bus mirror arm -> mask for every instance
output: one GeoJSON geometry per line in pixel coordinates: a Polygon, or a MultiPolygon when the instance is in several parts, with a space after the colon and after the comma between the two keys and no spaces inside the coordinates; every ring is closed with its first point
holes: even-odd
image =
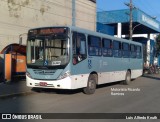
{"type": "Polygon", "coordinates": [[[19,37],[19,45],[22,45],[22,40],[23,40],[22,36],[27,35],[27,33],[22,33],[24,34],[20,34],[19,37]]]}
{"type": "Polygon", "coordinates": [[[19,40],[19,45],[22,45],[22,37],[20,37],[19,40]]]}

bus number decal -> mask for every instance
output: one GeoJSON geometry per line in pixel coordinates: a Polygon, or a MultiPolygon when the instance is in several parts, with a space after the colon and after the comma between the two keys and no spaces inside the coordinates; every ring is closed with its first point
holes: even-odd
{"type": "Polygon", "coordinates": [[[54,61],[53,60],[52,65],[56,65],[54,66],[58,65],[61,65],[61,61],[54,61]]]}
{"type": "Polygon", "coordinates": [[[92,62],[89,58],[88,63],[88,68],[91,69],[92,67],[92,62]]]}

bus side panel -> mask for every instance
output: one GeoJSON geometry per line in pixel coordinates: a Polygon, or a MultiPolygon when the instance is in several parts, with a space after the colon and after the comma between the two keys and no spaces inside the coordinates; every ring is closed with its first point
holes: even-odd
{"type": "Polygon", "coordinates": [[[131,74],[131,78],[133,79],[138,77],[142,75],[143,73],[143,60],[141,59],[132,59],[130,64],[131,74]]]}
{"type": "Polygon", "coordinates": [[[142,59],[138,59],[122,58],[108,57],[104,57],[100,56],[100,57],[89,56],[89,58],[77,64],[72,66],[71,70],[72,74],[73,88],[77,88],[86,87],[87,85],[88,78],[90,74],[90,73],[94,72],[98,74],[98,84],[103,84],[111,82],[122,81],[120,80],[125,80],[126,73],[129,68],[131,71],[131,78],[136,78],[142,75],[142,59]],[[90,64],[87,62],[91,62],[90,64]]]}
{"type": "Polygon", "coordinates": [[[89,75],[90,74],[88,68],[88,60],[86,59],[80,62],[75,65],[72,64],[71,69],[71,73],[72,77],[71,75],[72,83],[73,86],[71,86],[75,89],[78,88],[82,88],[87,86],[87,83],[89,75]]]}
{"type": "Polygon", "coordinates": [[[131,74],[132,72],[131,77],[133,79],[134,79],[138,77],[142,76],[143,70],[142,69],[138,69],[136,70],[132,70],[131,74]]]}
{"type": "Polygon", "coordinates": [[[81,74],[77,75],[73,75],[71,76],[71,80],[72,84],[71,82],[72,86],[72,89],[76,89],[86,87],[87,86],[87,82],[88,80],[89,74],[81,74]]]}
{"type": "Polygon", "coordinates": [[[118,58],[112,57],[102,57],[102,65],[100,70],[103,72],[99,73],[99,80],[98,84],[102,84],[112,82],[121,81],[119,80],[123,80],[125,79],[126,69],[129,67],[125,64],[129,64],[129,60],[127,59],[118,58]]]}
{"type": "Polygon", "coordinates": [[[92,62],[94,63],[92,64],[96,67],[93,67],[93,70],[97,72],[98,72],[98,84],[102,84],[106,83],[119,81],[124,80],[125,80],[125,78],[127,70],[131,70],[131,78],[136,78],[142,75],[142,68],[143,62],[142,64],[142,59],[137,59],[123,58],[107,57],[100,57],[97,61],[96,58],[98,57],[92,59],[96,60],[92,62]]]}
{"type": "Polygon", "coordinates": [[[113,82],[124,80],[125,78],[126,71],[117,71],[113,72],[107,72],[99,73],[99,79],[98,84],[103,84],[113,82]]]}

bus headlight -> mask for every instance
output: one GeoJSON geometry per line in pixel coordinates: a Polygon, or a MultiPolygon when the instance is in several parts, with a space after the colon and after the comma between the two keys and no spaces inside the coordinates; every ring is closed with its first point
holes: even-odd
{"type": "Polygon", "coordinates": [[[70,71],[65,72],[62,76],[61,74],[58,79],[58,80],[63,79],[71,75],[70,71]]]}
{"type": "Polygon", "coordinates": [[[28,76],[29,78],[33,78],[32,77],[29,72],[26,72],[26,76],[28,76]]]}

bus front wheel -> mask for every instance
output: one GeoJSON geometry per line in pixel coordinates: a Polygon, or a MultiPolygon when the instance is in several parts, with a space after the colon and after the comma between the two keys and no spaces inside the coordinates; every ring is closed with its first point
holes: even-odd
{"type": "Polygon", "coordinates": [[[131,81],[131,72],[128,70],[126,73],[126,75],[124,83],[125,85],[129,85],[131,81]]]}
{"type": "Polygon", "coordinates": [[[86,86],[83,90],[84,93],[90,95],[90,94],[94,94],[95,90],[96,90],[97,76],[96,74],[91,74],[88,79],[87,88],[86,86]]]}

